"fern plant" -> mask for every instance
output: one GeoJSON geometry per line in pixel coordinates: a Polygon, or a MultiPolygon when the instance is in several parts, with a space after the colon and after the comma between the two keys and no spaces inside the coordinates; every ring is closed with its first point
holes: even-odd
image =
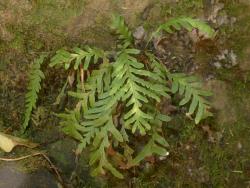
{"type": "Polygon", "coordinates": [[[26,109],[24,117],[24,121],[22,125],[22,132],[25,132],[29,124],[30,118],[31,120],[32,110],[36,108],[36,104],[38,99],[38,94],[41,88],[41,82],[45,77],[42,71],[41,70],[41,66],[44,60],[45,56],[43,55],[39,57],[41,58],[36,59],[33,64],[29,76],[29,81],[28,88],[27,86],[28,91],[25,97],[25,105],[26,109]]]}
{"type": "MultiPolygon", "coordinates": [[[[209,111],[209,103],[206,98],[212,94],[202,89],[201,84],[194,76],[190,76],[180,73],[171,73],[163,63],[161,63],[153,53],[149,51],[141,51],[134,46],[132,34],[121,16],[114,16],[111,28],[118,34],[119,44],[116,53],[103,51],[103,50],[86,46],[84,49],[76,48],[69,50],[62,49],[57,51],[55,56],[51,60],[50,67],[61,66],[68,70],[70,76],[73,71],[77,72],[77,77],[76,90],[67,93],[77,100],[75,108],[57,115],[61,120],[62,130],[67,134],[75,139],[79,142],[77,153],[81,153],[86,147],[90,148],[90,156],[89,163],[92,168],[92,175],[104,174],[108,171],[118,178],[123,178],[123,175],[118,168],[128,169],[139,164],[143,160],[147,157],[154,155],[164,156],[168,155],[167,147],[169,146],[163,135],[162,127],[171,120],[168,114],[162,114],[162,110],[159,106],[164,98],[171,98],[172,95],[177,94],[184,98],[180,102],[180,106],[185,105],[189,105],[188,116],[195,119],[196,125],[203,119],[212,115],[209,111]],[[138,152],[131,141],[137,137],[143,137],[146,145],[138,152]]],[[[215,33],[208,25],[201,21],[190,18],[176,18],[160,26],[152,36],[162,31],[171,33],[175,30],[179,30],[183,27],[189,30],[198,29],[206,34],[210,37],[213,37],[215,33]]]]}
{"type": "Polygon", "coordinates": [[[159,26],[155,33],[156,34],[163,30],[169,33],[173,33],[175,30],[179,30],[183,28],[184,28],[189,31],[191,31],[194,29],[196,29],[203,34],[204,34],[209,38],[213,38],[215,35],[215,33],[213,29],[208,25],[204,22],[200,20],[187,17],[183,17],[181,18],[175,18],[171,19],[166,23],[159,26]]]}

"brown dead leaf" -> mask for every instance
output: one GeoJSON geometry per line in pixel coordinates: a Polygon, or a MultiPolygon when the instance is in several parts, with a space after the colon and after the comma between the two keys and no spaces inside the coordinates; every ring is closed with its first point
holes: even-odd
{"type": "Polygon", "coordinates": [[[30,148],[34,148],[38,146],[38,144],[30,142],[30,141],[16,137],[2,133],[0,131],[0,148],[5,152],[10,152],[12,151],[14,147],[19,146],[24,146],[30,148]]]}
{"type": "Polygon", "coordinates": [[[71,87],[72,87],[75,80],[75,71],[71,71],[69,75],[68,76],[68,82],[71,87]]]}

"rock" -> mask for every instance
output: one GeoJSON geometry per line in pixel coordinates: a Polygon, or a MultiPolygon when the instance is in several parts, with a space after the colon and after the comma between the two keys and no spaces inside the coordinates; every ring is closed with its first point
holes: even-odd
{"type": "Polygon", "coordinates": [[[76,142],[73,140],[69,138],[64,138],[66,139],[60,140],[48,146],[48,155],[55,164],[55,166],[56,166],[63,171],[65,176],[68,178],[70,177],[76,166],[75,161],[75,155],[73,151],[76,149],[76,142]]]}
{"type": "Polygon", "coordinates": [[[45,169],[40,169],[31,173],[27,173],[21,170],[22,168],[15,163],[6,163],[0,166],[0,188],[45,188],[43,187],[50,188],[60,188],[61,186],[57,181],[53,175],[45,169]]]}
{"type": "Polygon", "coordinates": [[[217,55],[216,59],[217,58],[219,60],[225,60],[226,58],[227,53],[228,55],[228,50],[226,49],[222,51],[221,54],[217,55]]]}
{"type": "Polygon", "coordinates": [[[216,23],[217,20],[216,19],[220,10],[222,10],[224,8],[224,4],[222,3],[211,3],[211,10],[210,14],[208,18],[208,21],[210,21],[214,23],[216,23]]]}
{"type": "Polygon", "coordinates": [[[235,53],[231,50],[229,54],[228,54],[230,62],[231,62],[232,66],[236,66],[238,64],[237,59],[237,57],[235,53]]]}
{"type": "Polygon", "coordinates": [[[237,148],[238,150],[242,150],[242,146],[241,142],[238,142],[237,144],[237,148]]]}
{"type": "Polygon", "coordinates": [[[146,34],[145,30],[143,26],[138,26],[140,27],[137,27],[133,34],[133,36],[136,40],[141,41],[145,38],[146,34]]]}
{"type": "Polygon", "coordinates": [[[227,15],[221,15],[223,16],[218,16],[216,21],[219,27],[220,26],[225,25],[229,23],[229,19],[227,15]]]}
{"type": "Polygon", "coordinates": [[[221,63],[217,62],[214,62],[213,65],[218,69],[222,68],[222,67],[221,63]]]}

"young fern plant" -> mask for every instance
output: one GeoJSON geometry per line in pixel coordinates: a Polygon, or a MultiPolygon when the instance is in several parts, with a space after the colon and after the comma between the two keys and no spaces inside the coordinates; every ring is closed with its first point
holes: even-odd
{"type": "Polygon", "coordinates": [[[45,77],[42,71],[41,70],[41,66],[44,60],[45,56],[43,55],[34,61],[31,70],[29,74],[29,79],[28,88],[27,86],[28,92],[26,93],[25,100],[25,105],[26,109],[24,117],[24,121],[21,128],[23,133],[25,132],[29,125],[30,119],[31,119],[32,111],[36,108],[36,104],[38,99],[38,95],[41,88],[41,82],[45,77]]]}
{"type": "MultiPolygon", "coordinates": [[[[97,48],[85,47],[84,49],[76,48],[68,51],[64,50],[59,50],[51,60],[50,67],[61,66],[68,70],[77,72],[79,79],[76,90],[68,92],[69,96],[74,97],[77,101],[75,108],[57,115],[61,120],[62,130],[67,134],[75,139],[79,142],[77,153],[81,153],[86,147],[90,148],[90,154],[89,163],[92,169],[92,175],[97,175],[104,174],[108,171],[118,178],[124,178],[120,169],[128,169],[139,164],[147,157],[154,155],[164,156],[168,155],[167,147],[169,146],[163,135],[162,127],[172,119],[166,114],[162,114],[159,104],[165,99],[177,93],[184,98],[180,101],[180,106],[185,105],[189,105],[189,109],[187,115],[194,118],[197,124],[203,119],[211,115],[209,111],[209,103],[206,99],[211,93],[202,89],[201,84],[195,77],[179,73],[171,73],[164,64],[159,61],[153,53],[136,49],[133,43],[132,33],[126,25],[124,20],[120,15],[113,17],[112,29],[117,33],[119,40],[119,44],[116,53],[109,53],[97,48]],[[138,151],[135,146],[136,144],[131,142],[138,137],[142,137],[145,142],[145,146],[138,151]],[[142,55],[147,62],[140,60],[142,55]]],[[[201,21],[189,18],[176,18],[160,26],[155,33],[162,31],[170,33],[180,29],[182,27],[188,30],[199,29],[210,37],[214,36],[214,31],[208,25],[201,21]]]]}

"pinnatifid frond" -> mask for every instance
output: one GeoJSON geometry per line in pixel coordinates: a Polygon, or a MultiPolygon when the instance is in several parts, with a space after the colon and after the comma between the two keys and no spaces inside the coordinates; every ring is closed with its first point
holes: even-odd
{"type": "MultiPolygon", "coordinates": [[[[165,157],[168,155],[168,151],[166,149],[169,145],[168,143],[163,136],[160,135],[160,134],[155,128],[152,130],[152,134],[150,139],[146,145],[144,147],[132,161],[130,165],[133,166],[140,164],[141,161],[143,160],[147,157],[149,157],[155,154],[159,156],[161,156],[165,157]]],[[[161,121],[163,120],[158,120],[161,121]]]]}
{"type": "Polygon", "coordinates": [[[163,84],[159,83],[155,83],[147,80],[151,79],[159,80],[158,75],[144,69],[144,64],[138,61],[133,55],[139,54],[139,51],[135,49],[126,49],[121,52],[117,58],[116,62],[113,64],[114,68],[113,73],[113,79],[112,86],[110,92],[110,96],[120,91],[124,91],[126,93],[122,96],[122,100],[126,105],[129,110],[124,114],[124,124],[126,128],[131,129],[133,134],[138,130],[140,134],[145,135],[147,130],[151,130],[151,125],[149,124],[149,120],[153,119],[152,115],[144,112],[143,109],[143,104],[148,103],[150,99],[155,101],[160,102],[160,96],[167,96],[167,91],[163,84]]]}
{"type": "Polygon", "coordinates": [[[158,33],[163,30],[164,31],[169,33],[173,33],[175,30],[179,30],[183,28],[187,29],[188,31],[192,31],[193,29],[197,29],[203,34],[207,36],[205,37],[212,38],[215,36],[215,31],[205,22],[198,19],[195,19],[187,17],[182,17],[184,18],[175,18],[171,19],[164,24],[160,25],[156,32],[157,33],[158,33]]]}
{"type": "Polygon", "coordinates": [[[145,159],[147,157],[154,155],[154,154],[165,157],[169,154],[168,153],[166,149],[169,145],[165,138],[161,135],[162,130],[162,126],[164,122],[166,123],[170,121],[171,119],[168,115],[162,114],[155,108],[151,108],[153,107],[148,105],[147,107],[148,107],[152,114],[154,114],[154,118],[149,122],[153,125],[154,125],[151,131],[149,132],[150,138],[148,142],[144,147],[131,162],[130,166],[139,165],[141,161],[145,159]]]}
{"type": "Polygon", "coordinates": [[[129,29],[125,22],[124,18],[122,16],[118,15],[113,15],[112,19],[111,28],[111,29],[115,30],[116,34],[117,34],[119,39],[122,41],[123,45],[124,46],[128,46],[132,44],[133,40],[132,33],[129,29]]]}
{"type": "Polygon", "coordinates": [[[180,101],[179,105],[181,106],[186,104],[190,102],[190,106],[187,115],[190,116],[195,113],[195,123],[197,124],[203,119],[207,117],[212,115],[210,111],[209,113],[210,104],[206,99],[205,97],[212,96],[211,92],[206,91],[202,89],[201,84],[196,77],[192,76],[188,76],[184,74],[180,73],[174,73],[176,74],[171,74],[170,80],[172,81],[172,93],[180,93],[178,94],[185,97],[180,101]]]}
{"type": "Polygon", "coordinates": [[[164,84],[165,86],[168,79],[168,74],[170,74],[170,73],[166,66],[163,64],[157,59],[153,53],[147,52],[144,54],[149,58],[150,62],[150,65],[149,65],[153,73],[157,74],[158,75],[157,80],[159,82],[164,84]]]}
{"type": "Polygon", "coordinates": [[[93,145],[93,150],[90,157],[90,164],[94,169],[92,172],[93,175],[99,174],[103,174],[105,169],[110,171],[114,175],[119,178],[123,177],[108,161],[106,154],[106,151],[111,144],[109,140],[112,138],[119,142],[123,142],[123,136],[117,128],[113,121],[112,113],[114,108],[115,110],[117,103],[118,99],[122,97],[122,93],[117,94],[110,97],[107,93],[105,93],[99,97],[101,99],[94,104],[95,105],[83,114],[85,119],[82,123],[86,130],[91,131],[96,130],[94,137],[92,141],[93,145]]]}
{"type": "Polygon", "coordinates": [[[39,91],[41,90],[41,82],[45,77],[44,73],[41,70],[41,66],[44,60],[45,56],[43,55],[34,61],[31,70],[29,74],[29,81],[27,89],[29,91],[26,93],[25,100],[25,107],[26,109],[24,117],[24,121],[22,125],[22,131],[25,132],[29,124],[29,122],[31,118],[32,110],[36,108],[36,105],[38,98],[39,91]]]}
{"type": "Polygon", "coordinates": [[[96,48],[91,48],[88,46],[87,46],[83,49],[85,50],[78,48],[74,48],[72,52],[69,52],[63,49],[58,50],[56,53],[56,55],[51,58],[51,62],[50,65],[51,67],[58,66],[62,66],[67,70],[71,67],[72,67],[76,70],[79,69],[80,66],[83,66],[83,70],[87,70],[91,62],[92,63],[96,64],[97,63],[99,58],[105,58],[105,56],[104,51],[96,48]]]}

